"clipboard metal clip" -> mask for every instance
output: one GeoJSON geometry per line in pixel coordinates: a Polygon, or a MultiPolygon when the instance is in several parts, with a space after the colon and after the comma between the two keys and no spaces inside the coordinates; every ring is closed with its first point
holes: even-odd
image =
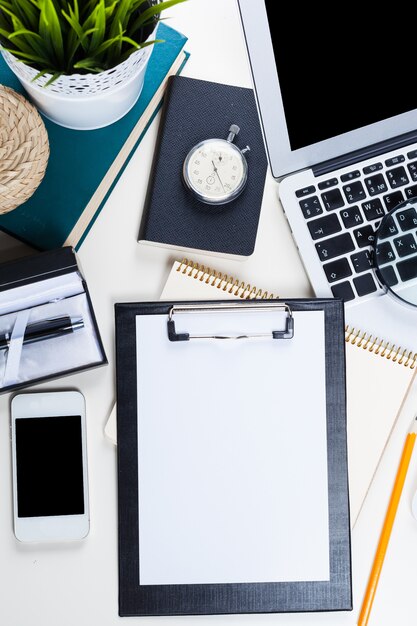
{"type": "Polygon", "coordinates": [[[280,302],[271,302],[267,305],[263,302],[252,302],[248,303],[214,303],[209,305],[203,304],[194,304],[174,306],[169,310],[167,326],[169,340],[173,342],[184,341],[188,341],[191,339],[231,339],[235,340],[240,339],[262,338],[283,339],[291,339],[294,335],[294,320],[291,309],[288,304],[280,302]],[[228,312],[247,311],[248,310],[256,310],[262,312],[269,312],[280,311],[286,313],[284,330],[274,330],[268,333],[253,333],[234,335],[220,335],[202,334],[176,333],[175,323],[173,318],[175,313],[195,313],[199,312],[208,313],[228,312]]]}

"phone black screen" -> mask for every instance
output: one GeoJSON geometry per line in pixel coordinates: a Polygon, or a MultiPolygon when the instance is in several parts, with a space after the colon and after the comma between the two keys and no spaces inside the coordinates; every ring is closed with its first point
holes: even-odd
{"type": "Polygon", "coordinates": [[[31,517],[84,514],[82,435],[81,416],[54,416],[35,418],[17,418],[15,423],[16,443],[17,491],[18,517],[31,517]]]}

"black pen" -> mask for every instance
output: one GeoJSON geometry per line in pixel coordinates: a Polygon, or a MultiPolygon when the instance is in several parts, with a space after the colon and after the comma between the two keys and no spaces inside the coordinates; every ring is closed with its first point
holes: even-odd
{"type": "MultiPolygon", "coordinates": [[[[67,315],[41,320],[28,325],[26,328],[23,340],[23,344],[25,345],[70,334],[84,327],[84,323],[82,318],[72,318],[67,315]]],[[[11,331],[0,336],[0,350],[6,349],[10,346],[11,331]]]]}

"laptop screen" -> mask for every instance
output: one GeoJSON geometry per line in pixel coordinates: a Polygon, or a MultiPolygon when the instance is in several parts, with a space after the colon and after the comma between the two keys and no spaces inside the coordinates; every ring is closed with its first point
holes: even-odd
{"type": "Polygon", "coordinates": [[[277,8],[276,0],[265,0],[272,42],[278,74],[291,149],[296,150],[417,108],[417,91],[414,84],[415,26],[412,19],[408,19],[404,3],[397,3],[388,13],[375,8],[369,16],[364,12],[340,7],[324,21],[319,14],[324,12],[316,2],[302,6],[297,3],[287,4],[285,22],[276,18],[277,8]]]}

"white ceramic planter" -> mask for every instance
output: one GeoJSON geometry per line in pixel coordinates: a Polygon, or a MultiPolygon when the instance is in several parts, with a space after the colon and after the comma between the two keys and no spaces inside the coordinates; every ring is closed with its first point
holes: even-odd
{"type": "MultiPolygon", "coordinates": [[[[114,68],[95,74],[76,74],[68,76],[62,76],[49,86],[43,87],[52,76],[46,75],[32,82],[38,71],[17,60],[13,55],[5,51],[2,52],[4,59],[40,111],[48,118],[59,125],[76,130],[88,130],[97,129],[108,125],[123,117],[134,105],[142,91],[147,65],[154,46],[149,46],[135,52],[126,60],[114,68]]],[[[148,39],[154,39],[154,32],[148,39]]]]}

